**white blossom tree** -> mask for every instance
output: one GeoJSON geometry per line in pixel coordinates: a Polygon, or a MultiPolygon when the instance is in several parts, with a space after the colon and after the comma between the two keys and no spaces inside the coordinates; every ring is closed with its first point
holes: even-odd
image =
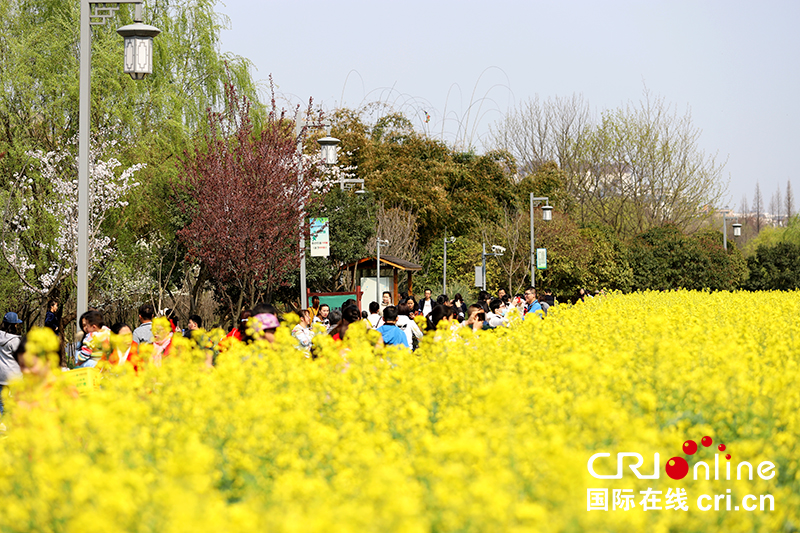
{"type": "MultiPolygon", "coordinates": [[[[0,245],[0,252],[27,291],[43,299],[48,298],[68,277],[74,279],[77,262],[78,208],[77,158],[72,150],[64,150],[45,152],[39,150],[25,152],[30,159],[28,165],[15,175],[5,199],[4,222],[0,245]]],[[[102,225],[109,211],[127,206],[126,195],[138,185],[133,175],[144,166],[136,164],[120,171],[121,163],[115,158],[102,159],[115,144],[115,140],[96,144],[90,151],[89,230],[89,265],[90,279],[98,276],[101,268],[114,254],[114,240],[103,232],[102,225]]]]}

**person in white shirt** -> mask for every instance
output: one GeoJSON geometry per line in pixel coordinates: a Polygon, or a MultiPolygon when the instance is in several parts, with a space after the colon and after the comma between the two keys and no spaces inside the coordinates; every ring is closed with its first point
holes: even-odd
{"type": "Polygon", "coordinates": [[[318,314],[313,318],[313,324],[322,324],[326,329],[331,325],[329,316],[330,312],[330,308],[328,304],[322,304],[319,308],[318,314]]]}
{"type": "Polygon", "coordinates": [[[301,309],[298,314],[300,319],[299,323],[294,326],[291,332],[292,336],[297,340],[299,348],[304,351],[310,352],[312,345],[312,340],[314,336],[314,332],[311,328],[311,323],[312,321],[310,309],[301,309]]]}
{"type": "Polygon", "coordinates": [[[489,306],[490,312],[485,316],[489,327],[494,328],[507,325],[509,323],[505,317],[507,309],[506,304],[499,298],[495,298],[490,301],[489,306]]]}
{"type": "Polygon", "coordinates": [[[22,341],[21,335],[19,333],[19,325],[23,322],[15,312],[7,312],[0,327],[0,416],[4,411],[2,396],[2,389],[15,379],[22,378],[22,372],[14,354],[22,341]]]}
{"type": "Polygon", "coordinates": [[[415,339],[420,340],[423,336],[423,332],[409,315],[412,310],[408,304],[408,300],[404,299],[397,308],[398,309],[398,313],[396,325],[400,330],[404,332],[408,341],[408,345],[413,349],[414,345],[413,340],[415,339]]]}
{"type": "Polygon", "coordinates": [[[369,305],[369,311],[370,313],[367,318],[369,325],[372,329],[376,329],[382,325],[383,325],[383,318],[379,312],[381,308],[377,302],[371,302],[369,305]]]}

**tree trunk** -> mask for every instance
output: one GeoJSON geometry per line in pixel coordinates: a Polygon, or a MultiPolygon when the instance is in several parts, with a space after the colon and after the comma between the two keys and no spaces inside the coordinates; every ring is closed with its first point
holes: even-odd
{"type": "Polygon", "coordinates": [[[198,306],[198,299],[206,282],[210,278],[208,269],[204,263],[201,263],[200,270],[197,278],[192,285],[190,292],[190,305],[189,314],[195,314],[198,306]]]}

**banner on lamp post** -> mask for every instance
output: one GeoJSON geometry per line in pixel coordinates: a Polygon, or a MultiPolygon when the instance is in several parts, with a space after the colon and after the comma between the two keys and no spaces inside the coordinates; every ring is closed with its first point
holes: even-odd
{"type": "Polygon", "coordinates": [[[330,257],[329,218],[310,218],[310,232],[311,248],[310,255],[313,257],[330,257]]]}
{"type": "Polygon", "coordinates": [[[538,248],[536,251],[536,257],[537,269],[542,270],[547,268],[547,252],[545,248],[538,248]]]}

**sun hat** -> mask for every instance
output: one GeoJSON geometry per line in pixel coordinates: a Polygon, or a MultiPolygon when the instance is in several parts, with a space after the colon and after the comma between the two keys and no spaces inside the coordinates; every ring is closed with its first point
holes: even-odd
{"type": "Polygon", "coordinates": [[[19,318],[16,312],[9,312],[4,315],[4,322],[11,324],[21,324],[22,322],[19,318]]]}
{"type": "Polygon", "coordinates": [[[275,315],[268,313],[263,313],[253,316],[254,320],[254,325],[253,323],[255,331],[262,331],[279,327],[280,324],[279,321],[275,315]]]}

